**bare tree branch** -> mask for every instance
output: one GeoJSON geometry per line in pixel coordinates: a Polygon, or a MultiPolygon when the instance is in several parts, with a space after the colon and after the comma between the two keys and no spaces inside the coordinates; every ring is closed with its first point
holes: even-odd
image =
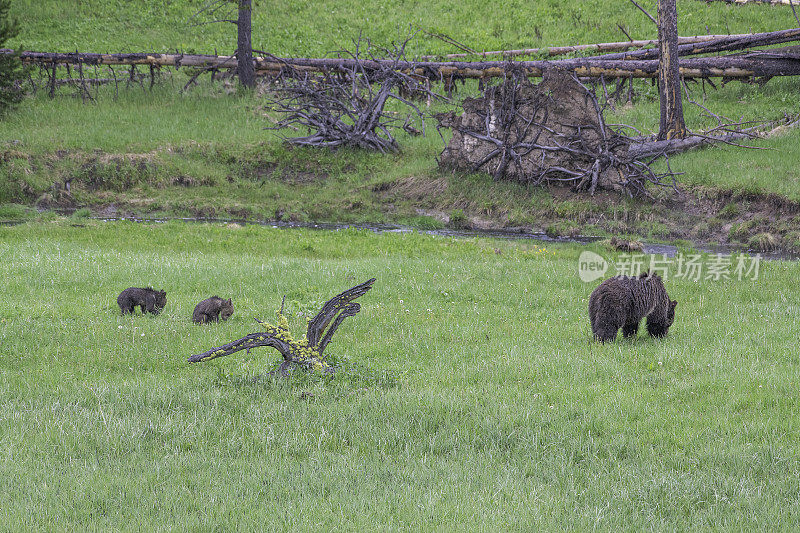
{"type": "Polygon", "coordinates": [[[655,18],[651,15],[639,4],[634,0],[629,0],[641,11],[655,24],[657,24],[657,22],[655,18]]]}
{"type": "Polygon", "coordinates": [[[360,305],[353,301],[367,293],[376,280],[373,278],[365,282],[339,294],[325,303],[320,311],[309,324],[306,336],[299,341],[292,338],[288,331],[283,313],[283,301],[279,315],[281,322],[276,326],[255,319],[263,327],[263,331],[250,334],[237,340],[189,357],[188,362],[202,362],[229,355],[242,350],[250,350],[256,347],[267,346],[277,349],[282,355],[284,359],[279,370],[284,375],[292,366],[300,366],[306,368],[319,368],[328,372],[334,371],[324,358],[324,351],[338,327],[348,317],[355,316],[360,310],[360,305]]]}

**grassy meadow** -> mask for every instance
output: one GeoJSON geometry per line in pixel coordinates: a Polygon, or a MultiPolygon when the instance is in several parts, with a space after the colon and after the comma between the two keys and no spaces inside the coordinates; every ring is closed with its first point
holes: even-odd
{"type": "MultiPolygon", "coordinates": [[[[776,246],[800,250],[800,129],[753,142],[761,151],[724,146],[671,157],[684,193],[679,200],[657,191],[657,202],[604,193],[594,197],[441,171],[435,162],[449,136],[429,118],[426,138],[399,134],[400,154],[290,149],[270,128],[276,119],[260,92],[237,91],[235,83],[208,81],[181,91],[192,71],[164,69],[155,86],[101,87],[85,103],[67,86],[52,100],[41,89],[0,119],[0,221],[27,221],[0,227],[0,527],[4,530],[621,530],[793,530],[800,521],[800,361],[796,344],[800,331],[800,262],[764,262],[756,280],[695,281],[670,275],[666,287],[678,304],[676,322],[665,339],[636,338],[602,345],[592,342],[586,304],[595,283],[583,283],[577,275],[578,256],[587,249],[618,261],[601,243],[584,246],[347,230],[332,232],[232,224],[99,222],[86,216],[177,216],[346,222],[393,222],[428,228],[455,224],[540,229],[552,235],[603,234],[776,246]],[[339,367],[334,376],[269,377],[280,354],[266,347],[190,367],[187,357],[259,330],[254,318],[272,322],[285,294],[290,327],[297,337],[324,300],[371,277],[378,278],[356,317],[345,320],[326,351],[339,367]],[[168,291],[166,310],[157,316],[120,317],[115,297],[126,287],[148,285],[168,291]],[[195,304],[214,294],[234,300],[235,313],[228,322],[201,327],[189,321],[195,304]],[[59,208],[78,209],[70,219],[53,214],[59,208]]],[[[625,40],[618,24],[636,39],[656,37],[655,26],[630,3],[599,0],[469,2],[409,1],[267,2],[253,1],[253,47],[281,56],[322,56],[350,45],[360,35],[382,45],[418,32],[407,48],[411,56],[458,51],[432,34],[445,34],[480,51],[625,40]]],[[[194,25],[203,2],[12,1],[22,32],[11,46],[38,51],[232,53],[236,32],[231,24],[194,25]]],[[[797,115],[798,80],[784,77],[761,84],[690,85],[691,98],[733,122],[797,115]]],[[[796,26],[790,8],[679,1],[681,35],[779,30],[796,26]]],[[[658,95],[649,81],[637,81],[634,103],[614,102],[606,119],[651,133],[658,125],[658,95]]],[[[466,82],[450,101],[424,109],[429,112],[458,111],[461,99],[478,94],[477,82],[466,82]]],[[[686,120],[692,130],[713,127],[716,121],[686,100],[686,120]]],[[[654,14],[655,0],[642,2],[654,14]]]]}
{"type": "MultiPolygon", "coordinates": [[[[581,283],[576,270],[581,246],[345,231],[280,230],[259,226],[113,223],[47,218],[34,223],[0,227],[0,274],[4,287],[0,308],[0,521],[11,530],[144,529],[148,530],[315,529],[578,529],[793,529],[800,519],[799,383],[797,262],[762,262],[758,280],[696,281],[670,277],[665,286],[679,303],[676,321],[667,338],[656,342],[641,332],[637,339],[602,345],[591,342],[586,305],[595,283],[581,283]],[[327,351],[342,365],[334,378],[301,377],[275,381],[266,374],[280,355],[268,347],[189,367],[185,357],[257,330],[253,317],[272,321],[284,294],[293,332],[329,297],[373,276],[376,287],[361,299],[362,313],[344,322],[327,351]],[[130,285],[167,289],[167,306],[160,316],[120,317],[115,298],[130,285]],[[213,294],[233,298],[236,313],[225,323],[200,328],[189,321],[194,304],[213,294]]],[[[589,248],[613,260],[615,255],[596,244],[589,248]]]]}
{"type": "MultiPolygon", "coordinates": [[[[253,0],[253,47],[279,56],[316,57],[351,46],[359,34],[384,44],[418,31],[419,37],[409,47],[410,54],[442,54],[457,51],[434,34],[443,34],[478,51],[501,50],[627,40],[617,25],[621,26],[635,39],[656,38],[656,27],[630,3],[604,0],[547,0],[536,2],[505,0],[494,2],[465,2],[457,5],[440,1],[335,0],[283,2],[253,0]]],[[[41,51],[124,52],[180,50],[187,53],[232,53],[236,47],[235,28],[227,23],[205,24],[228,14],[227,10],[197,15],[209,2],[202,0],[115,2],[107,0],[82,0],[78,2],[60,2],[56,0],[13,0],[11,12],[21,20],[23,32],[18,40],[23,48],[41,51]]],[[[683,0],[679,6],[679,29],[682,35],[743,33],[793,28],[796,24],[790,9],[753,5],[739,6],[683,0]]],[[[656,14],[656,0],[644,0],[639,3],[652,14],[656,14]]]]}

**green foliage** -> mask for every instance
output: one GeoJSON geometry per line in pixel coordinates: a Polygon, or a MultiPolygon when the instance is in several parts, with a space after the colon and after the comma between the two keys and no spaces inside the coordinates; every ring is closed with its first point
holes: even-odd
{"type": "Polygon", "coordinates": [[[0,204],[0,221],[3,221],[23,219],[31,217],[36,212],[28,207],[23,205],[10,203],[6,203],[4,204],[0,204]]]}
{"type": "MultiPolygon", "coordinates": [[[[23,92],[17,84],[23,77],[23,69],[18,54],[0,55],[0,116],[23,98],[23,92]]],[[[19,26],[18,21],[10,16],[11,0],[0,0],[0,48],[9,48],[9,41],[19,35],[19,26]]]]}
{"type": "Polygon", "coordinates": [[[466,215],[462,209],[458,208],[451,211],[449,215],[449,226],[456,228],[461,228],[467,226],[468,223],[466,215]]]}
{"type": "Polygon", "coordinates": [[[90,209],[86,208],[76,209],[72,214],[70,218],[75,220],[86,219],[90,217],[92,213],[90,209]]]}
{"type": "Polygon", "coordinates": [[[740,208],[738,204],[734,202],[731,202],[723,207],[718,213],[718,217],[726,219],[734,218],[740,214],[740,208]]]}
{"type": "Polygon", "coordinates": [[[779,246],[780,242],[779,238],[772,234],[767,232],[761,232],[748,239],[747,243],[749,249],[764,252],[774,250],[779,246]]]}

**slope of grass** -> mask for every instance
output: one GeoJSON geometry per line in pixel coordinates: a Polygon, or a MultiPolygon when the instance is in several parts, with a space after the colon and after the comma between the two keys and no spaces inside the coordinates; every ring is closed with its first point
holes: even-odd
{"type": "Polygon", "coordinates": [[[764,263],[758,280],[701,281],[669,277],[666,288],[679,302],[677,323],[662,342],[645,337],[603,345],[591,343],[585,304],[594,284],[583,284],[574,273],[581,248],[483,240],[455,240],[415,235],[378,235],[361,231],[326,233],[237,226],[100,224],[89,221],[78,227],[56,222],[0,228],[0,274],[6,282],[0,311],[0,506],[3,522],[24,529],[198,529],[374,528],[486,529],[673,529],[677,528],[790,529],[800,520],[797,339],[800,315],[794,281],[800,273],[798,263],[764,263]],[[265,348],[190,367],[185,357],[255,330],[254,317],[270,320],[285,293],[293,330],[328,297],[374,275],[376,287],[361,300],[363,312],[343,324],[328,350],[350,369],[335,378],[275,381],[264,375],[278,354],[265,348]],[[149,285],[168,290],[167,306],[160,316],[119,317],[115,299],[122,288],[149,285]],[[233,298],[236,311],[230,321],[205,328],[189,321],[194,303],[214,293],[233,298]]]}
{"type": "MultiPolygon", "coordinates": [[[[432,1],[389,2],[385,0],[345,1],[300,1],[295,2],[253,1],[253,44],[255,48],[286,56],[318,56],[350,46],[360,33],[377,42],[386,43],[408,34],[410,29],[443,34],[478,50],[492,50],[626,40],[617,25],[621,25],[633,38],[656,38],[655,26],[629,3],[603,0],[549,0],[537,2],[504,1],[459,3],[432,1]]],[[[22,48],[46,51],[75,51],[117,52],[136,51],[232,52],[236,45],[235,27],[228,23],[192,26],[215,17],[192,17],[209,2],[169,1],[112,2],[107,0],[86,0],[79,2],[16,0],[11,7],[22,22],[22,33],[18,41],[22,48]]],[[[740,6],[688,1],[679,5],[680,34],[719,34],[777,30],[794,27],[796,23],[789,9],[754,5],[740,6]]],[[[411,53],[445,53],[455,51],[452,46],[423,33],[410,47],[411,53]]],[[[640,3],[654,14],[656,0],[646,0],[640,3]]]]}

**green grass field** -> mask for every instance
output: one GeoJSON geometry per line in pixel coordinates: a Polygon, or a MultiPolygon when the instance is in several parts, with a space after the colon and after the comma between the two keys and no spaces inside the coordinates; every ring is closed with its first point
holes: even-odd
{"type": "MultiPolygon", "coordinates": [[[[665,286],[679,302],[675,324],[666,339],[639,338],[602,345],[591,342],[587,298],[597,283],[583,283],[577,275],[578,256],[587,249],[619,261],[599,243],[588,247],[349,230],[329,232],[218,224],[98,222],[86,214],[224,217],[312,221],[393,222],[441,228],[443,214],[503,226],[539,227],[555,234],[605,233],[702,240],[726,235],[742,245],[758,240],[800,250],[799,130],[754,143],[765,150],[724,147],[678,155],[670,161],[691,201],[681,206],[601,195],[593,198],[442,172],[435,161],[444,145],[430,121],[427,138],[400,136],[401,154],[287,149],[272,131],[262,97],[205,81],[182,93],[188,73],[165,70],[153,91],[137,86],[101,89],[85,104],[67,87],[53,100],[40,91],[0,120],[0,220],[32,219],[23,225],[0,227],[0,528],[4,530],[625,530],[794,530],[800,522],[800,356],[799,262],[763,262],[757,279],[719,281],[678,278],[674,264],[665,286]],[[185,358],[258,330],[254,317],[272,322],[284,294],[292,332],[302,334],[306,319],[330,297],[374,276],[378,282],[361,300],[362,313],[343,322],[326,352],[340,365],[334,377],[297,374],[286,380],[268,376],[280,354],[268,347],[190,366],[185,358]],[[123,288],[150,285],[168,291],[167,308],[158,316],[121,317],[115,299],[123,288]],[[214,294],[233,299],[236,312],[228,322],[202,327],[189,321],[194,304],[214,294]],[[84,207],[69,220],[31,207],[58,207],[58,189],[71,180],[70,207],[84,207]]],[[[282,56],[320,56],[350,46],[359,34],[382,45],[419,31],[408,47],[411,55],[457,51],[429,33],[442,33],[481,51],[624,40],[618,24],[635,38],[655,38],[655,28],[631,3],[596,0],[479,3],[348,1],[333,2],[254,2],[253,47],[282,56]]],[[[14,47],[45,51],[232,53],[236,32],[231,24],[190,25],[202,2],[13,1],[23,29],[14,47]]],[[[731,120],[773,119],[797,113],[798,80],[784,77],[759,86],[731,82],[705,95],[692,84],[692,98],[731,120]]],[[[680,34],[767,32],[797,25],[789,8],[679,1],[680,34]]],[[[658,126],[657,92],[645,81],[636,83],[637,103],[610,110],[606,119],[651,132],[658,126]]],[[[477,83],[467,83],[451,104],[435,104],[429,111],[457,110],[460,99],[477,93],[477,83]]],[[[695,130],[716,124],[685,102],[687,123],[695,130]]],[[[654,13],[655,0],[641,4],[654,13]]]]}
{"type": "MultiPolygon", "coordinates": [[[[438,530],[577,529],[680,529],[791,530],[800,521],[800,479],[798,323],[798,263],[763,262],[758,280],[701,281],[669,277],[666,288],[679,303],[676,322],[666,340],[653,341],[642,332],[636,340],[601,345],[591,342],[586,304],[594,285],[580,282],[575,268],[582,247],[355,231],[329,233],[248,226],[113,223],[56,219],[0,229],[0,274],[4,287],[0,308],[0,519],[9,530],[434,529],[438,530]],[[345,366],[333,379],[299,378],[275,381],[265,375],[279,355],[265,348],[189,367],[185,357],[257,330],[253,317],[271,321],[285,293],[293,331],[329,296],[374,276],[375,288],[361,299],[362,312],[342,325],[328,350],[345,366]],[[115,296],[130,285],[167,289],[167,306],[160,316],[120,317],[115,296]],[[189,321],[194,303],[215,293],[233,299],[236,312],[228,322],[200,328],[189,321]]],[[[600,246],[591,249],[614,258],[600,246]]]]}
{"type": "MultiPolygon", "coordinates": [[[[363,1],[300,1],[295,2],[253,1],[253,47],[278,55],[316,57],[350,46],[359,35],[384,43],[407,36],[411,30],[421,34],[408,50],[413,54],[454,52],[453,47],[427,33],[444,34],[476,50],[499,50],[628,40],[616,25],[620,25],[635,39],[656,38],[655,25],[630,3],[601,0],[549,0],[538,2],[507,0],[489,3],[467,2],[457,5],[445,2],[367,0],[363,1]]],[[[195,25],[215,17],[192,17],[208,3],[204,0],[119,2],[104,0],[85,0],[73,2],[14,0],[11,11],[21,20],[23,32],[18,40],[23,48],[44,51],[120,52],[180,50],[189,53],[231,53],[236,47],[235,27],[228,23],[195,25]]],[[[683,0],[679,6],[679,31],[684,35],[742,33],[790,28],[796,25],[790,9],[753,5],[739,6],[683,0]]],[[[655,15],[656,0],[645,0],[639,3],[655,15]]]]}

